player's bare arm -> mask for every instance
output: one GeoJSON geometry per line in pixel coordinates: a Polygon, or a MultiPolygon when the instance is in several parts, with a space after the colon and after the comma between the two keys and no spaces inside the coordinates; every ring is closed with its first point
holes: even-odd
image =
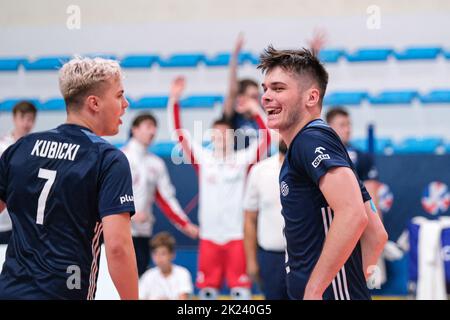
{"type": "Polygon", "coordinates": [[[131,235],[131,221],[129,213],[123,213],[121,214],[111,215],[107,216],[102,219],[103,227],[103,233],[109,272],[121,299],[126,300],[138,300],[138,276],[135,253],[131,235]]]}
{"type": "Polygon", "coordinates": [[[253,281],[259,282],[259,266],[257,260],[257,218],[258,212],[256,211],[245,210],[244,217],[244,244],[246,256],[247,273],[253,281]]]}
{"type": "Polygon", "coordinates": [[[338,167],[329,170],[320,180],[319,187],[329,205],[334,212],[334,217],[327,235],[325,241],[320,257],[311,275],[306,287],[304,299],[322,299],[322,295],[349,257],[357,244],[368,223],[368,220],[362,198],[360,189],[354,172],[350,168],[344,167],[338,167]]]}
{"type": "Polygon", "coordinates": [[[378,214],[372,207],[368,200],[365,204],[365,211],[368,218],[368,224],[361,238],[361,247],[363,264],[364,272],[367,279],[369,277],[372,269],[371,266],[376,266],[379,258],[383,251],[385,245],[388,239],[388,235],[378,214]]]}

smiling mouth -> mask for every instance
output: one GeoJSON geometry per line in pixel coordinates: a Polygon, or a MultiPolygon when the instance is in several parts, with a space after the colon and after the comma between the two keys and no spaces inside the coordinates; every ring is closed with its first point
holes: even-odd
{"type": "Polygon", "coordinates": [[[268,115],[275,115],[280,114],[282,110],[280,109],[282,108],[278,108],[276,109],[268,109],[267,112],[268,115]]]}

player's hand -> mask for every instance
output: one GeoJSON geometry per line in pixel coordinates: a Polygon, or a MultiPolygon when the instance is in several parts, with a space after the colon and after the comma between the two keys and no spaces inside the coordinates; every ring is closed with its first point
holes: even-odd
{"type": "Polygon", "coordinates": [[[170,90],[170,97],[178,101],[183,93],[184,89],[185,91],[186,82],[184,77],[182,76],[177,76],[172,82],[170,90]]]}
{"type": "Polygon", "coordinates": [[[148,214],[144,212],[136,212],[134,216],[133,214],[132,221],[138,223],[143,223],[149,220],[149,214],[148,214]]]}
{"type": "Polygon", "coordinates": [[[254,282],[259,284],[261,279],[260,277],[259,266],[257,262],[253,259],[248,259],[247,262],[247,274],[252,280],[254,282]]]}
{"type": "Polygon", "coordinates": [[[199,229],[197,225],[190,223],[188,223],[182,230],[186,235],[193,239],[197,239],[199,235],[199,229]]]}
{"type": "Polygon", "coordinates": [[[323,300],[323,293],[319,292],[316,290],[314,290],[307,284],[304,295],[303,300],[323,300]]]}
{"type": "Polygon", "coordinates": [[[327,42],[327,35],[326,30],[322,28],[319,28],[314,30],[313,37],[308,42],[309,47],[313,52],[313,53],[317,55],[327,42]]]}

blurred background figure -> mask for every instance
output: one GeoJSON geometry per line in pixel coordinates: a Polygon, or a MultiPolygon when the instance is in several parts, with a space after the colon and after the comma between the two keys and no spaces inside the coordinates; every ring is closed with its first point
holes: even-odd
{"type": "MultiPolygon", "coordinates": [[[[13,121],[14,126],[12,131],[4,136],[0,137],[0,157],[8,147],[24,136],[31,132],[34,126],[36,119],[37,111],[36,107],[32,102],[23,101],[16,104],[12,109],[13,121]]],[[[3,213],[0,214],[0,244],[7,244],[11,235],[12,229],[12,223],[6,208],[3,213]]]]}
{"type": "Polygon", "coordinates": [[[251,279],[260,286],[264,295],[267,300],[284,300],[288,299],[286,284],[285,255],[286,242],[283,233],[284,222],[281,213],[281,209],[279,185],[279,172],[287,150],[287,146],[280,137],[279,144],[279,153],[268,158],[253,166],[249,174],[244,199],[244,241],[247,263],[247,272],[251,279]]]}
{"type": "Polygon", "coordinates": [[[160,232],[153,237],[150,243],[151,255],[155,267],[148,270],[143,274],[139,282],[139,300],[188,300],[193,292],[192,278],[190,273],[186,268],[177,265],[173,263],[176,253],[175,249],[176,243],[175,239],[167,232],[160,232]]]}
{"type": "Polygon", "coordinates": [[[189,219],[182,209],[176,197],[175,190],[171,182],[167,169],[163,160],[148,150],[153,141],[157,133],[157,120],[151,113],[144,113],[137,116],[132,122],[131,137],[127,144],[121,149],[127,157],[130,164],[133,182],[133,190],[136,213],[132,218],[132,233],[138,266],[139,277],[143,274],[148,267],[150,262],[150,257],[148,247],[154,224],[153,205],[156,202],[166,216],[177,228],[188,236],[194,239],[198,237],[198,227],[191,223],[189,219]]]}

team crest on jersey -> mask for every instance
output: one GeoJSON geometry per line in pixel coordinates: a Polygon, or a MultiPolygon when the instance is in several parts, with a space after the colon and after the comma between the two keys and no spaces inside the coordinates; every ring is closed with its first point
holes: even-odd
{"type": "Polygon", "coordinates": [[[330,159],[330,158],[329,154],[325,154],[322,152],[326,150],[325,148],[320,146],[316,148],[314,153],[318,154],[318,155],[314,160],[312,163],[313,167],[316,168],[319,166],[322,160],[326,160],[330,159]]]}
{"type": "Polygon", "coordinates": [[[280,185],[280,190],[282,195],[285,197],[287,196],[289,192],[289,188],[286,182],[284,181],[282,181],[280,185]]]}
{"type": "Polygon", "coordinates": [[[427,213],[434,215],[445,213],[448,209],[450,205],[450,194],[447,185],[441,182],[437,181],[433,181],[424,190],[421,202],[424,209],[427,213]]]}

